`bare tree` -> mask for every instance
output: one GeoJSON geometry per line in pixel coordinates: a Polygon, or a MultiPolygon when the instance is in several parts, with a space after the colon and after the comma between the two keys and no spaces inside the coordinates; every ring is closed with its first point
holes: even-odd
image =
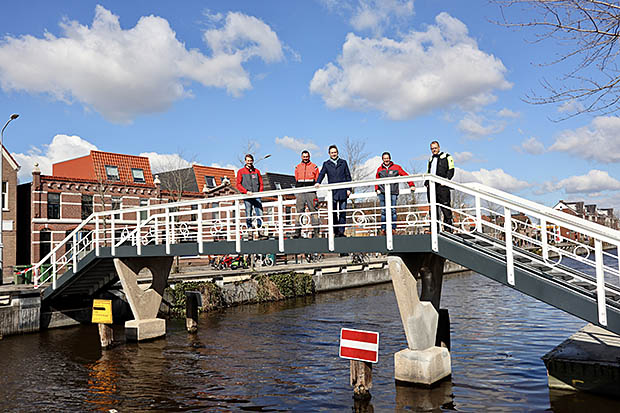
{"type": "Polygon", "coordinates": [[[620,108],[620,93],[618,87],[620,80],[620,73],[616,61],[619,52],[618,41],[620,34],[620,4],[616,1],[592,0],[491,0],[500,7],[503,19],[497,23],[509,27],[533,29],[536,42],[555,41],[558,46],[567,47],[558,58],[542,64],[547,66],[562,63],[572,63],[572,67],[555,81],[541,80],[541,84],[546,93],[540,95],[533,92],[524,98],[527,102],[535,104],[545,104],[556,103],[565,104],[566,115],[563,119],[583,113],[607,114],[617,112],[620,108]],[[520,16],[532,16],[522,20],[512,17],[513,10],[520,16]]]}
{"type": "Polygon", "coordinates": [[[253,140],[248,139],[241,148],[241,152],[237,155],[237,159],[240,165],[245,165],[245,154],[252,154],[256,162],[265,158],[259,151],[260,145],[259,143],[253,140]]]}
{"type": "Polygon", "coordinates": [[[365,161],[369,158],[370,154],[365,150],[366,142],[361,140],[353,140],[347,137],[344,144],[344,154],[350,169],[352,180],[354,181],[368,178],[369,172],[364,166],[365,161]]]}
{"type": "Polygon", "coordinates": [[[195,162],[196,156],[192,155],[188,161],[182,151],[177,151],[177,153],[168,155],[153,163],[153,173],[157,174],[161,182],[161,188],[170,192],[172,202],[181,201],[184,191],[201,191],[203,188],[196,188],[192,166],[195,162]]]}

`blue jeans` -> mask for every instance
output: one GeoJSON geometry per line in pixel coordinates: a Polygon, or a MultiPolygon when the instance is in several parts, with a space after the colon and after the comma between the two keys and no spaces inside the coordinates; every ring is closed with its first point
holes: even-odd
{"type": "MultiPolygon", "coordinates": [[[[395,207],[396,207],[397,200],[398,194],[390,194],[391,201],[392,229],[396,229],[397,212],[395,207]]],[[[381,210],[381,222],[385,222],[386,220],[385,197],[385,193],[380,193],[378,196],[380,204],[381,210]]],[[[386,229],[386,225],[382,223],[381,229],[385,231],[386,229]]]]}
{"type": "Polygon", "coordinates": [[[263,215],[262,203],[260,199],[254,198],[249,199],[245,199],[244,202],[246,213],[246,222],[248,229],[252,228],[252,210],[257,218],[257,227],[262,227],[262,219],[258,218],[263,215]]]}

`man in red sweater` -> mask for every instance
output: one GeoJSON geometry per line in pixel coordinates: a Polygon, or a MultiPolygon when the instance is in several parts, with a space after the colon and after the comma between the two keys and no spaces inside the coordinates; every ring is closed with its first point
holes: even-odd
{"type": "MultiPolygon", "coordinates": [[[[409,176],[399,165],[395,164],[391,161],[391,156],[389,152],[384,152],[382,155],[382,164],[377,168],[376,179],[400,176],[409,176]]],[[[399,183],[394,183],[390,185],[390,194],[392,218],[392,229],[396,230],[397,215],[396,206],[399,193],[399,183]]],[[[375,185],[375,189],[379,199],[381,208],[381,222],[385,222],[386,218],[385,197],[385,185],[375,185]]],[[[381,229],[381,234],[385,235],[386,228],[385,224],[382,224],[381,229]]],[[[408,185],[413,188],[415,183],[408,181],[408,185]]]]}
{"type": "MultiPolygon", "coordinates": [[[[296,210],[298,215],[294,238],[299,238],[301,235],[301,215],[307,206],[313,229],[313,237],[316,238],[319,234],[319,223],[315,201],[317,196],[315,191],[298,194],[296,197],[296,210]]],[[[295,171],[296,187],[314,186],[318,177],[319,173],[318,167],[310,161],[310,153],[305,149],[301,154],[301,162],[296,166],[295,171]]]]}
{"type": "MultiPolygon", "coordinates": [[[[237,171],[237,177],[236,188],[243,194],[251,195],[255,192],[259,192],[263,191],[263,180],[260,172],[253,164],[254,160],[253,155],[247,154],[245,157],[245,166],[237,171]]],[[[244,199],[244,203],[246,212],[246,222],[248,229],[253,228],[252,217],[253,213],[256,217],[256,227],[258,228],[262,227],[262,219],[260,218],[263,214],[262,204],[260,198],[250,198],[244,199]]]]}

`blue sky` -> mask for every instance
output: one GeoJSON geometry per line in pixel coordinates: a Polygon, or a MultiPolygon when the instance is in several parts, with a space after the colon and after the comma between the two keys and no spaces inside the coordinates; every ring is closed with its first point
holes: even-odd
{"type": "Polygon", "coordinates": [[[539,66],[564,51],[555,43],[532,43],[533,32],[505,28],[491,22],[499,18],[498,7],[485,0],[429,0],[183,1],[28,1],[16,2],[0,16],[3,37],[0,43],[0,117],[21,114],[5,131],[5,145],[21,165],[20,182],[28,182],[34,161],[40,163],[43,173],[51,173],[51,163],[87,154],[90,149],[149,156],[155,169],[187,161],[208,165],[239,167],[239,156],[251,143],[259,156],[272,155],[258,164],[262,171],[292,173],[302,148],[309,148],[316,164],[326,159],[329,144],[343,145],[346,138],[365,142],[369,170],[376,169],[382,151],[392,151],[393,159],[407,170],[424,171],[430,140],[439,139],[442,149],[454,155],[460,181],[478,181],[550,205],[560,199],[596,202],[599,206],[620,208],[620,118],[585,115],[558,122],[566,108],[557,105],[533,106],[521,100],[531,91],[542,92],[539,80],[557,78],[567,66],[539,66]]]}

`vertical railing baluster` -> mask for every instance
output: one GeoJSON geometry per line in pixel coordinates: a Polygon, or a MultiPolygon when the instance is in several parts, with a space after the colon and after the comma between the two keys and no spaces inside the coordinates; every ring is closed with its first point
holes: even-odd
{"type": "Polygon", "coordinates": [[[481,200],[479,195],[475,196],[475,203],[476,223],[476,231],[480,233],[484,232],[483,231],[482,224],[482,215],[481,200]]]}
{"type": "Polygon", "coordinates": [[[543,261],[547,261],[549,257],[548,240],[547,226],[547,222],[545,218],[540,219],[541,231],[541,235],[542,251],[543,261]]]}
{"type": "Polygon", "coordinates": [[[99,222],[99,217],[95,215],[95,255],[98,257],[100,254],[100,238],[99,233],[100,229],[99,222]]]}
{"type": "Polygon", "coordinates": [[[607,326],[607,317],[606,300],[605,291],[604,268],[602,244],[601,240],[595,238],[595,249],[596,271],[597,295],[598,312],[599,324],[603,326],[607,326]]]}
{"type": "Polygon", "coordinates": [[[231,215],[232,211],[229,209],[227,209],[226,212],[226,227],[227,241],[232,241],[232,236],[231,225],[232,219],[231,215]]]}
{"type": "Polygon", "coordinates": [[[240,204],[239,200],[236,200],[235,203],[235,243],[236,252],[239,253],[241,252],[241,231],[240,227],[241,223],[240,210],[240,204]]]}
{"type": "Polygon", "coordinates": [[[330,251],[334,251],[334,226],[333,211],[334,213],[333,206],[333,194],[331,188],[327,193],[326,199],[327,203],[328,219],[327,218],[328,224],[328,248],[330,251]]]}
{"type": "Polygon", "coordinates": [[[513,286],[515,285],[514,272],[513,242],[512,237],[512,230],[511,209],[504,207],[504,228],[505,236],[506,258],[506,262],[507,280],[509,284],[513,286]]]}
{"type": "Polygon", "coordinates": [[[170,211],[169,207],[166,207],[165,210],[165,250],[167,255],[169,255],[171,250],[170,247],[171,242],[170,227],[170,211]]]}
{"type": "Polygon", "coordinates": [[[72,247],[72,251],[73,257],[72,256],[73,268],[73,273],[76,274],[77,272],[77,236],[76,238],[77,232],[73,234],[72,239],[72,243],[73,243],[72,247]]]}
{"type": "Polygon", "coordinates": [[[430,201],[430,207],[431,229],[431,248],[433,252],[438,252],[438,223],[436,193],[436,183],[429,179],[430,201]]]}
{"type": "Polygon", "coordinates": [[[141,229],[141,225],[140,216],[139,212],[136,212],[136,232],[135,230],[136,238],[136,249],[137,255],[141,255],[142,251],[141,229]]]}
{"type": "Polygon", "coordinates": [[[282,195],[278,195],[278,227],[279,247],[279,251],[284,253],[284,210],[283,199],[282,195]]]}
{"type": "Polygon", "coordinates": [[[198,220],[197,225],[197,229],[198,233],[197,234],[198,250],[199,254],[203,254],[203,248],[204,250],[203,241],[203,204],[201,203],[202,204],[198,204],[198,210],[197,208],[198,213],[197,218],[198,220]]]}
{"type": "Polygon", "coordinates": [[[391,200],[391,184],[384,184],[385,189],[384,196],[385,204],[384,208],[385,208],[386,219],[385,223],[386,227],[386,246],[387,250],[393,250],[393,241],[392,218],[392,210],[391,212],[392,207],[391,200]]]}
{"type": "MultiPolygon", "coordinates": [[[[54,255],[52,262],[52,287],[54,291],[56,288],[56,283],[57,263],[57,252],[55,252],[54,255]]],[[[36,280],[35,283],[36,285],[36,280]]]]}
{"type": "Polygon", "coordinates": [[[111,240],[111,255],[115,257],[116,251],[115,228],[115,221],[114,214],[110,214],[110,220],[111,240]]]}
{"type": "Polygon", "coordinates": [[[155,245],[159,245],[160,244],[159,225],[159,220],[157,216],[154,219],[154,229],[155,245]]]}

